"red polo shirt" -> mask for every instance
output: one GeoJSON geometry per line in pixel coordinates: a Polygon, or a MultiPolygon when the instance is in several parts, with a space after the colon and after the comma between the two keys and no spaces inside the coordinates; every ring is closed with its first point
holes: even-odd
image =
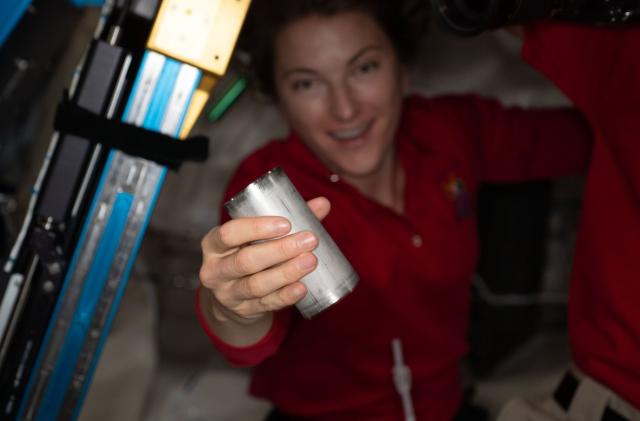
{"type": "Polygon", "coordinates": [[[573,357],[580,369],[610,387],[640,409],[640,26],[610,29],[561,24],[540,24],[530,28],[525,40],[524,57],[558,85],[585,115],[594,130],[595,142],[584,195],[582,217],[576,250],[570,295],[569,322],[573,357]]]}
{"type": "Polygon", "coordinates": [[[203,325],[215,344],[231,361],[240,364],[256,364],[250,391],[256,396],[270,400],[285,413],[323,420],[403,420],[402,405],[392,380],[392,339],[401,338],[405,361],[410,367],[413,379],[412,396],[418,420],[450,421],[461,402],[459,364],[468,349],[465,341],[469,312],[470,283],[477,259],[475,207],[478,184],[482,181],[514,182],[584,172],[589,157],[590,137],[579,114],[565,110],[527,112],[502,109],[496,102],[469,96],[429,100],[415,96],[406,101],[395,144],[406,175],[404,216],[365,197],[347,183],[335,178],[293,133],[284,141],[274,141],[244,160],[232,181],[225,200],[271,168],[281,165],[306,200],[322,195],[332,202],[332,211],[323,223],[360,276],[360,282],[350,295],[311,320],[304,320],[294,308],[279,314],[269,335],[257,344],[246,348],[234,348],[224,344],[203,325]]]}

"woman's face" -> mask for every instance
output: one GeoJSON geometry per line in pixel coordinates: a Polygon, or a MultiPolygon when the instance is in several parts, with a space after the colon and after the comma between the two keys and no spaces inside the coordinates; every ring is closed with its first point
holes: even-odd
{"type": "Polygon", "coordinates": [[[285,27],[276,38],[275,53],[275,82],[280,109],[292,128],[308,146],[331,170],[348,177],[357,178],[375,175],[393,158],[393,142],[401,112],[403,92],[406,84],[406,74],[399,62],[391,42],[373,18],[364,13],[344,12],[329,17],[316,15],[305,17],[285,27]]]}

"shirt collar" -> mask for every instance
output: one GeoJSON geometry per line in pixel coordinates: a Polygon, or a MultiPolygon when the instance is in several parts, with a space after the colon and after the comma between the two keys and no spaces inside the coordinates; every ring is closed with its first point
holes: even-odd
{"type": "Polygon", "coordinates": [[[303,171],[335,182],[337,175],[330,171],[314,153],[310,150],[297,133],[291,131],[286,140],[288,144],[288,157],[289,165],[297,167],[303,171]]]}

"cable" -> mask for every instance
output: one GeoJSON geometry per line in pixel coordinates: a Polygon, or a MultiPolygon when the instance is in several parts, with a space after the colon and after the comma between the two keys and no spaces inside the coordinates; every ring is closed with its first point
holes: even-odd
{"type": "Polygon", "coordinates": [[[405,415],[405,421],[415,421],[416,419],[411,397],[411,372],[409,367],[404,364],[402,351],[402,347],[400,339],[396,338],[392,340],[392,347],[394,363],[392,371],[395,386],[402,399],[403,411],[405,415]]]}
{"type": "Polygon", "coordinates": [[[120,37],[121,29],[127,14],[131,5],[131,0],[125,0],[120,10],[117,18],[114,25],[110,30],[108,35],[107,42],[112,45],[116,45],[120,37]]]}

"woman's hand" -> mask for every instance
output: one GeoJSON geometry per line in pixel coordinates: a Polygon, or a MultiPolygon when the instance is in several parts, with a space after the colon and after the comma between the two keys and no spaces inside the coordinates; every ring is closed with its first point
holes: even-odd
{"type": "MultiPolygon", "coordinates": [[[[203,262],[200,272],[200,279],[202,286],[211,292],[208,302],[213,324],[253,325],[266,318],[270,319],[272,312],[295,304],[306,295],[306,287],[298,280],[315,269],[318,259],[311,253],[318,245],[317,239],[311,232],[303,232],[287,235],[291,228],[289,221],[281,217],[256,217],[231,220],[212,229],[202,240],[203,262]]],[[[323,219],[330,211],[330,202],[325,198],[319,197],[308,202],[309,207],[319,219],[323,219]]]]}

